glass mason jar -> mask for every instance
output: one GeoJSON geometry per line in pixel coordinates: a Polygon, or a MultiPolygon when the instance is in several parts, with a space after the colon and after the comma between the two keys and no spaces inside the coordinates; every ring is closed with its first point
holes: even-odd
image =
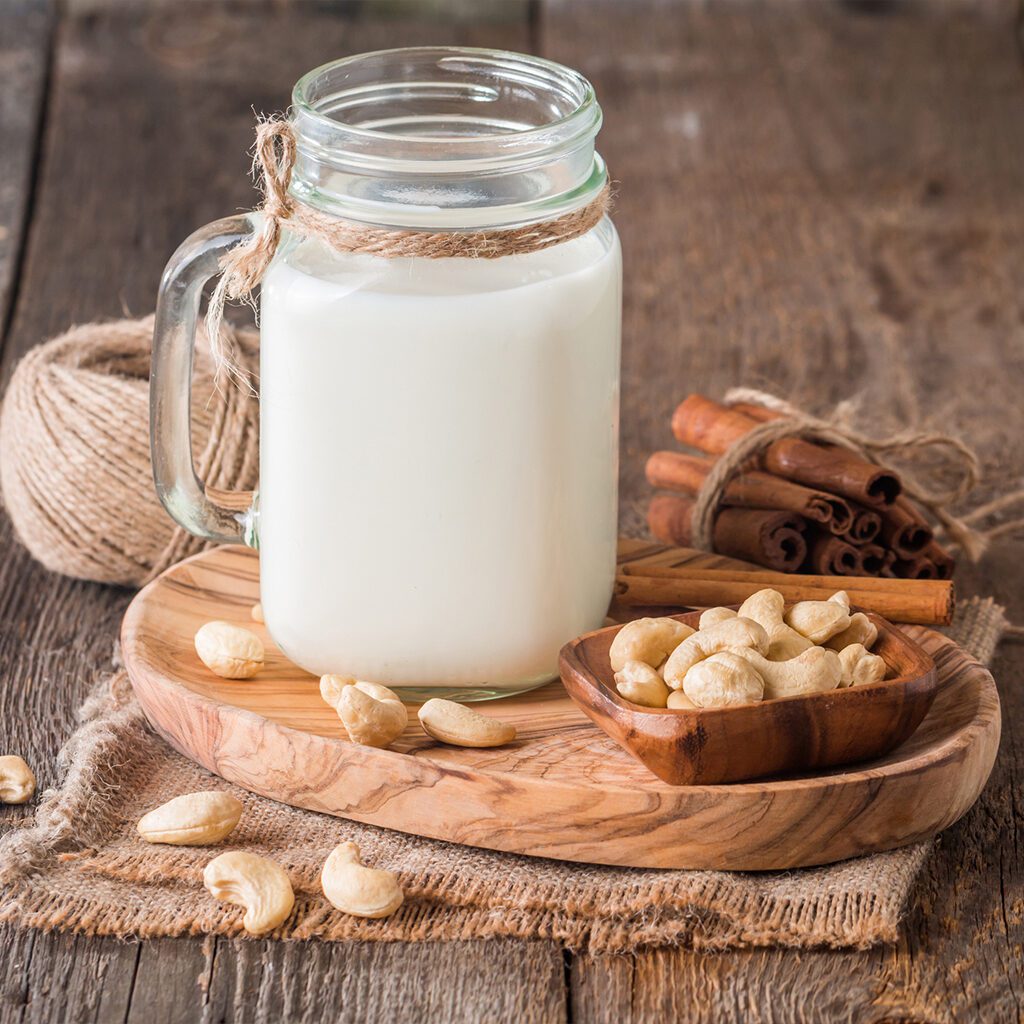
{"type": "MultiPolygon", "coordinates": [[[[449,695],[466,701],[530,689],[556,676],[558,649],[572,637],[601,626],[614,584],[622,260],[615,230],[607,217],[583,235],[537,251],[494,258],[393,258],[336,251],[322,240],[286,232],[262,283],[260,327],[260,482],[258,508],[245,515],[213,502],[192,469],[188,430],[188,382],[199,297],[224,252],[252,230],[257,213],[219,221],[193,234],[170,260],[161,288],[154,351],[152,435],[156,487],[170,514],[185,528],[215,541],[238,542],[254,522],[260,553],[261,598],[268,631],[291,660],[313,673],[334,672],[383,683],[410,697],[449,695]]],[[[570,69],[530,56],[474,49],[418,48],[367,54],[333,62],[305,75],[294,88],[291,121],[298,149],[289,193],[321,213],[388,229],[439,232],[483,231],[537,224],[591,204],[607,182],[605,166],[593,147],[602,117],[590,83],[570,69]]]]}

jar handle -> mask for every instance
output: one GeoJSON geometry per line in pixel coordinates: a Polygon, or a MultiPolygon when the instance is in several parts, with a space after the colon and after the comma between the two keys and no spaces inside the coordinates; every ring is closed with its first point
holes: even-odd
{"type": "Polygon", "coordinates": [[[256,547],[250,510],[253,503],[253,492],[228,492],[203,485],[193,464],[190,409],[193,354],[199,309],[204,285],[220,271],[220,257],[254,230],[254,219],[249,213],[216,221],[196,231],[179,247],[168,262],[161,281],[155,319],[150,386],[150,433],[152,466],[157,493],[165,509],[178,524],[195,535],[217,543],[249,543],[256,547]]]}

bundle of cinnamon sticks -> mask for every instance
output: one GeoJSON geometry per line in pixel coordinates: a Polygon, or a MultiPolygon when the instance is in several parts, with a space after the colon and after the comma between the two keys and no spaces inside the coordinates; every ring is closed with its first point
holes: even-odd
{"type": "MultiPolygon", "coordinates": [[[[761,456],[732,478],[724,489],[712,530],[712,547],[719,553],[763,565],[778,572],[922,579],[950,579],[955,561],[934,539],[932,528],[920,511],[903,495],[899,476],[842,447],[786,437],[771,444],[761,456]]],[[[756,405],[725,406],[695,393],[678,405],[671,422],[676,439],[696,452],[658,451],[651,455],[645,468],[650,484],[670,493],[657,494],[651,501],[647,520],[654,535],[666,543],[689,546],[693,543],[692,515],[695,498],[716,460],[749,431],[780,414],[756,405]]]]}

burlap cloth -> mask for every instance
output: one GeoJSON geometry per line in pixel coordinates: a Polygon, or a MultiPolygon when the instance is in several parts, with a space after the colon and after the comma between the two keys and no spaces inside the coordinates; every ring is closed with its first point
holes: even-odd
{"type": "MultiPolygon", "coordinates": [[[[227,843],[272,857],[288,871],[296,890],[296,909],[277,937],[337,940],[449,940],[505,936],[555,939],[574,951],[627,952],[646,946],[685,945],[705,949],[763,945],[857,947],[893,941],[932,842],[819,868],[775,873],[619,869],[521,857],[423,839],[285,806],[233,787],[178,755],[149,729],[122,671],[102,681],[80,712],[82,724],[61,752],[66,775],[62,788],[44,794],[34,818],[0,840],[1,919],[26,926],[108,935],[150,937],[200,933],[241,934],[239,909],[215,901],[202,886],[201,873],[213,850],[144,844],[135,834],[135,824],[144,812],[179,794],[207,788],[230,789],[246,804],[243,818],[227,843]],[[381,922],[356,919],[333,910],[320,893],[317,873],[330,850],[345,838],[357,841],[368,863],[398,871],[407,899],[397,914],[381,922]]],[[[989,662],[1006,624],[1002,608],[988,599],[964,602],[949,634],[983,663],[989,662]]]]}

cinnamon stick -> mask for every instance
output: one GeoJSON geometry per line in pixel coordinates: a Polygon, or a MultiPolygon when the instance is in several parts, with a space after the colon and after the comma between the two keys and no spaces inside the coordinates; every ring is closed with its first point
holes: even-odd
{"type": "Polygon", "coordinates": [[[883,545],[895,551],[899,559],[910,560],[921,553],[933,538],[933,530],[906,498],[900,497],[886,510],[881,524],[880,541],[883,545]]]}
{"type": "MultiPolygon", "coordinates": [[[[723,508],[717,514],[712,533],[713,550],[725,555],[754,562],[782,572],[796,571],[806,557],[806,544],[803,535],[808,523],[802,517],[789,511],[723,508]]],[[[666,543],[687,546],[692,543],[692,514],[694,503],[691,498],[671,495],[658,495],[652,499],[648,512],[648,524],[654,536],[666,543]]]]}
{"type": "Polygon", "coordinates": [[[901,578],[915,580],[924,579],[929,580],[938,578],[938,568],[928,557],[918,556],[913,558],[904,560],[897,560],[894,566],[895,574],[901,578]]]}
{"type": "Polygon", "coordinates": [[[851,506],[852,514],[852,521],[850,526],[843,536],[850,543],[857,546],[873,542],[878,535],[882,526],[882,517],[878,512],[859,506],[851,506]]]}
{"type": "Polygon", "coordinates": [[[808,539],[808,552],[804,570],[819,575],[852,575],[858,572],[860,562],[857,549],[840,537],[821,534],[808,539]]]}
{"type": "MultiPolygon", "coordinates": [[[[854,516],[849,503],[838,496],[809,488],[777,476],[759,471],[749,471],[734,477],[724,490],[723,504],[728,506],[789,511],[826,526],[834,533],[841,534],[852,528],[854,516]]],[[[650,456],[646,465],[646,478],[655,487],[697,494],[714,465],[714,459],[671,451],[657,451],[650,456]]]]}
{"type": "Polygon", "coordinates": [[[952,579],[955,568],[955,560],[933,538],[920,553],[935,565],[938,578],[944,580],[952,579]]]}
{"type": "Polygon", "coordinates": [[[859,574],[867,576],[880,576],[886,563],[886,550],[879,545],[867,544],[857,549],[859,564],[858,568],[859,574]]]}
{"type": "Polygon", "coordinates": [[[864,577],[842,577],[779,573],[764,571],[658,567],[629,565],[621,568],[616,583],[616,598],[620,603],[631,606],[678,607],[704,607],[739,604],[757,590],[769,587],[780,591],[788,603],[806,600],[825,600],[840,589],[847,591],[853,605],[879,614],[893,621],[926,625],[949,624],[952,620],[955,596],[952,582],[940,580],[901,580],[864,577]]]}
{"type": "MultiPolygon", "coordinates": [[[[900,495],[893,503],[882,509],[880,514],[864,509],[862,517],[858,520],[855,509],[855,521],[846,537],[853,544],[869,543],[877,536],[882,546],[893,550],[898,561],[912,562],[933,539],[933,533],[929,524],[908,499],[900,495]],[[873,525],[878,517],[878,529],[873,525]]],[[[782,414],[759,405],[739,403],[732,408],[759,422],[764,422],[780,418],[782,414]]],[[[833,446],[824,446],[831,452],[843,451],[833,446]]],[[[949,575],[953,574],[951,560],[946,556],[949,566],[949,575]]]]}
{"type": "MultiPolygon", "coordinates": [[[[772,444],[764,454],[762,461],[765,469],[779,476],[874,507],[887,507],[899,496],[901,485],[897,476],[870,463],[842,448],[818,445],[798,439],[783,439],[772,444]]],[[[672,426],[675,436],[683,443],[711,454],[721,454],[758,424],[758,420],[735,408],[729,408],[695,393],[682,402],[673,415],[672,426]]],[[[770,413],[765,418],[778,415],[770,413]]]]}

